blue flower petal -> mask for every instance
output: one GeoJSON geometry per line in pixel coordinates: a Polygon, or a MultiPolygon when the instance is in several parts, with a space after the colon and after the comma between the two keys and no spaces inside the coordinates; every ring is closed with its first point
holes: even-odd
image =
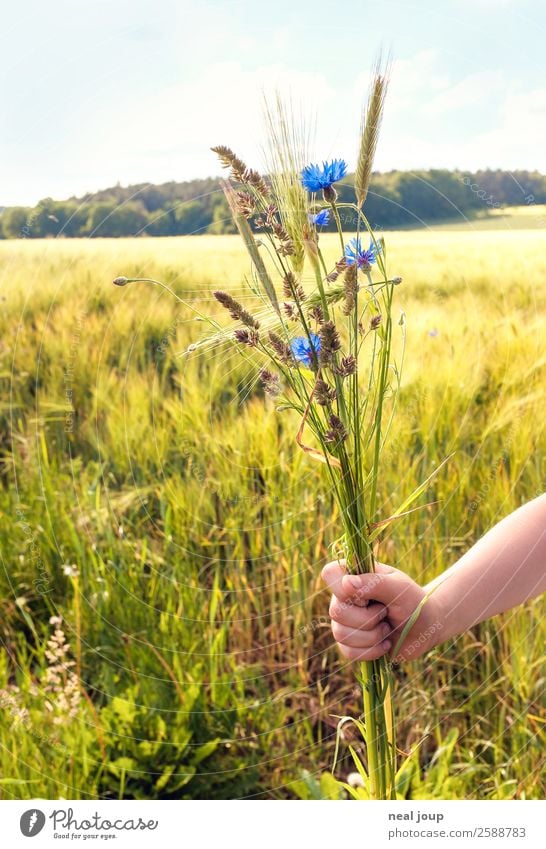
{"type": "Polygon", "coordinates": [[[315,226],[319,227],[328,226],[330,218],[330,213],[328,209],[324,209],[319,212],[313,215],[309,216],[311,223],[315,224],[315,226]]]}
{"type": "Polygon", "coordinates": [[[322,167],[317,164],[311,164],[305,167],[301,173],[301,178],[303,186],[310,192],[317,192],[328,188],[343,178],[347,172],[347,165],[344,160],[336,159],[329,162],[323,161],[322,167]]]}
{"type": "Polygon", "coordinates": [[[319,354],[321,345],[319,336],[311,332],[309,340],[307,337],[297,337],[292,340],[290,347],[293,355],[297,361],[301,362],[307,366],[311,366],[314,362],[315,356],[319,354]]]}
{"type": "Polygon", "coordinates": [[[360,239],[353,238],[345,248],[345,258],[347,265],[352,265],[357,264],[358,268],[365,268],[376,262],[377,256],[381,249],[380,245],[376,248],[372,240],[367,250],[363,249],[360,239]]]}

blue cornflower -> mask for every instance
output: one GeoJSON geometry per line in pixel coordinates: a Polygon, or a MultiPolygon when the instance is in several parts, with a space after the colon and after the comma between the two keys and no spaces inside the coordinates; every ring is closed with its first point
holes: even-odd
{"type": "Polygon", "coordinates": [[[324,209],[319,212],[315,214],[310,214],[309,217],[310,221],[318,227],[328,226],[330,218],[330,213],[328,209],[324,209]]]}
{"type": "Polygon", "coordinates": [[[310,332],[310,340],[306,337],[296,337],[292,342],[290,346],[291,351],[296,360],[303,363],[308,367],[312,366],[320,351],[321,345],[319,335],[310,332]]]}
{"type": "Polygon", "coordinates": [[[357,263],[358,268],[368,269],[370,265],[374,264],[377,258],[377,254],[381,249],[379,245],[377,249],[372,240],[368,249],[363,249],[360,239],[353,238],[345,248],[345,260],[348,267],[357,263]]]}
{"type": "Polygon", "coordinates": [[[343,179],[347,172],[347,165],[344,160],[336,159],[329,162],[323,161],[322,167],[317,164],[311,164],[305,167],[301,173],[301,178],[303,186],[310,192],[317,192],[321,190],[327,190],[335,183],[343,179]]]}

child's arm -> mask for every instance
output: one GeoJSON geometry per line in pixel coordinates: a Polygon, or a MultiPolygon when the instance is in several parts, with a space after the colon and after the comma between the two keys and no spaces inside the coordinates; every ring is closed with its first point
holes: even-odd
{"type": "Polygon", "coordinates": [[[423,589],[400,570],[379,564],[374,575],[346,575],[343,562],[330,563],[323,569],[323,577],[333,593],[330,609],[333,634],[343,654],[350,659],[370,660],[379,657],[391,649],[412,613],[428,591],[433,590],[399,652],[398,659],[415,658],[439,643],[463,632],[481,621],[533,598],[546,590],[546,494],[520,508],[496,525],[450,568],[423,589]]]}

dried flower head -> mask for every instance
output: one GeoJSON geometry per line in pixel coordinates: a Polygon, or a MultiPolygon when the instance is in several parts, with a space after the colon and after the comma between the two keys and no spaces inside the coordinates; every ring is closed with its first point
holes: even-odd
{"type": "Polygon", "coordinates": [[[261,175],[253,169],[248,169],[245,173],[245,182],[256,190],[263,198],[268,198],[270,193],[270,189],[261,175]]]}
{"type": "Polygon", "coordinates": [[[230,176],[235,180],[239,182],[244,182],[244,175],[248,169],[245,163],[239,158],[235,154],[229,147],[221,145],[211,148],[212,151],[217,154],[223,167],[231,171],[230,176]]]}
{"type": "Polygon", "coordinates": [[[348,377],[356,372],[357,364],[356,359],[354,355],[349,355],[345,357],[342,357],[338,367],[336,369],[336,373],[343,377],[348,377]]]}
{"type": "Polygon", "coordinates": [[[255,330],[249,330],[245,328],[235,329],[234,337],[239,343],[248,345],[252,347],[256,347],[259,341],[259,333],[255,330]]]}
{"type": "Polygon", "coordinates": [[[262,368],[260,371],[260,378],[263,386],[266,393],[274,397],[280,393],[280,383],[279,376],[266,368],[262,368]]]}
{"type": "Polygon", "coordinates": [[[346,439],[348,435],[348,432],[345,426],[339,417],[335,414],[331,414],[329,418],[329,423],[330,427],[324,434],[324,440],[328,443],[338,444],[346,439]]]}
{"type": "Polygon", "coordinates": [[[322,323],[324,319],[323,309],[320,305],[316,305],[311,308],[308,313],[310,318],[314,320],[318,323],[322,323]]]}
{"type": "Polygon", "coordinates": [[[296,302],[301,303],[305,298],[305,293],[303,288],[297,279],[293,272],[288,272],[283,279],[283,292],[285,297],[293,299],[296,302]]]}
{"type": "Polygon", "coordinates": [[[281,362],[284,363],[288,363],[293,361],[292,354],[289,345],[284,342],[274,331],[270,331],[268,335],[271,346],[281,362]]]}
{"type": "Polygon", "coordinates": [[[252,187],[261,195],[266,199],[270,193],[269,188],[259,173],[253,169],[248,168],[244,162],[238,157],[234,153],[229,147],[221,145],[210,149],[217,154],[223,167],[230,169],[230,177],[234,180],[252,187]]]}
{"type": "Polygon", "coordinates": [[[347,268],[348,264],[345,255],[339,260],[337,261],[334,270],[327,275],[326,280],[329,282],[335,282],[341,273],[347,268]]]}
{"type": "Polygon", "coordinates": [[[279,244],[276,249],[279,254],[283,256],[290,256],[294,254],[294,246],[293,241],[287,231],[282,225],[281,223],[272,219],[270,225],[275,235],[279,241],[279,244]]]}
{"type": "Polygon", "coordinates": [[[323,365],[330,363],[334,354],[342,347],[337,329],[333,321],[329,320],[322,323],[319,329],[320,347],[320,363],[323,365]]]}
{"type": "Polygon", "coordinates": [[[372,330],[376,330],[379,326],[380,325],[382,320],[382,316],[380,314],[376,314],[371,318],[370,325],[370,329],[372,330]]]}
{"type": "Polygon", "coordinates": [[[224,308],[228,310],[232,318],[239,321],[248,327],[255,329],[259,329],[259,322],[238,302],[230,295],[228,293],[221,291],[214,291],[213,294],[216,299],[224,308]]]}
{"type": "Polygon", "coordinates": [[[298,313],[294,305],[288,301],[283,304],[283,309],[287,319],[294,321],[298,321],[299,317],[298,313]]]}
{"type": "Polygon", "coordinates": [[[295,252],[294,243],[290,240],[280,244],[276,249],[278,254],[282,256],[293,256],[295,252]]]}
{"type": "Polygon", "coordinates": [[[246,218],[250,218],[254,212],[256,207],[255,199],[247,192],[237,192],[236,199],[237,207],[240,213],[246,218]]]}
{"type": "Polygon", "coordinates": [[[335,388],[330,386],[324,380],[320,379],[316,381],[313,392],[313,396],[317,403],[322,406],[327,406],[333,402],[336,398],[336,392],[335,388]]]}

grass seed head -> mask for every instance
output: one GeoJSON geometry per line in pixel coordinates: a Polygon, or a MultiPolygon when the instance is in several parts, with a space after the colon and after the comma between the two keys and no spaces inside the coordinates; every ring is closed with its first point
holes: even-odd
{"type": "Polygon", "coordinates": [[[250,218],[254,213],[256,205],[255,199],[247,192],[237,192],[236,197],[236,201],[239,212],[246,218],[250,218]]]}
{"type": "Polygon", "coordinates": [[[264,198],[269,198],[270,190],[262,176],[255,170],[247,167],[245,163],[227,146],[220,145],[210,149],[217,154],[223,167],[230,170],[230,178],[235,181],[252,188],[256,192],[264,198]]]}
{"type": "Polygon", "coordinates": [[[342,357],[339,365],[336,369],[336,373],[343,377],[347,377],[356,373],[357,363],[356,359],[354,355],[349,355],[345,357],[342,357]]]}
{"type": "Polygon", "coordinates": [[[305,293],[303,288],[297,279],[293,272],[288,272],[283,279],[283,293],[286,298],[291,299],[300,304],[305,298],[305,293]]]}
{"type": "Polygon", "coordinates": [[[234,331],[234,337],[239,343],[247,345],[251,347],[257,347],[259,340],[259,333],[255,330],[249,330],[246,328],[239,328],[234,331]]]}
{"type": "Polygon", "coordinates": [[[310,309],[308,314],[310,318],[314,320],[318,323],[322,323],[324,319],[324,315],[323,310],[321,305],[315,305],[310,309]]]}
{"type": "Polygon", "coordinates": [[[344,441],[348,435],[348,431],[340,418],[335,414],[331,414],[329,418],[329,423],[330,427],[324,434],[324,439],[327,443],[338,444],[344,441]]]}
{"type": "Polygon", "coordinates": [[[321,379],[317,379],[313,392],[313,397],[320,406],[327,406],[333,402],[336,398],[336,392],[335,388],[330,386],[327,382],[321,379]]]}
{"type": "Polygon", "coordinates": [[[290,259],[293,270],[300,273],[303,269],[306,251],[304,240],[308,224],[308,204],[307,195],[300,178],[301,171],[307,159],[308,135],[307,130],[300,116],[296,116],[282,101],[278,94],[272,106],[266,103],[265,114],[268,136],[268,170],[277,204],[281,223],[289,237],[291,246],[290,259]]]}
{"type": "Polygon", "coordinates": [[[356,264],[350,266],[345,270],[343,282],[344,286],[344,301],[342,309],[344,315],[348,316],[353,310],[355,308],[358,289],[358,284],[357,275],[358,269],[356,264]]]}
{"type": "Polygon", "coordinates": [[[282,363],[288,363],[293,361],[293,357],[289,345],[284,342],[274,331],[270,331],[268,335],[269,341],[274,352],[282,363]]]}
{"type": "Polygon", "coordinates": [[[277,396],[280,392],[280,383],[279,376],[266,368],[262,368],[260,371],[260,378],[263,386],[266,393],[273,397],[277,396]]]}
{"type": "Polygon", "coordinates": [[[299,315],[294,305],[288,301],[283,304],[283,309],[285,314],[288,319],[295,322],[299,320],[299,315]]]}
{"type": "Polygon", "coordinates": [[[341,349],[341,343],[337,329],[333,321],[330,320],[322,323],[319,329],[320,347],[320,352],[319,357],[321,365],[326,365],[330,363],[335,353],[341,349]]]}
{"type": "Polygon", "coordinates": [[[235,320],[239,321],[247,327],[258,330],[259,326],[259,322],[237,301],[231,295],[222,291],[218,290],[213,292],[214,297],[224,308],[228,310],[231,317],[235,320]]]}
{"type": "Polygon", "coordinates": [[[358,205],[362,206],[366,199],[369,187],[383,113],[388,84],[388,65],[382,69],[381,56],[377,62],[374,76],[371,87],[366,110],[362,125],[360,145],[355,176],[355,192],[358,205]]]}

